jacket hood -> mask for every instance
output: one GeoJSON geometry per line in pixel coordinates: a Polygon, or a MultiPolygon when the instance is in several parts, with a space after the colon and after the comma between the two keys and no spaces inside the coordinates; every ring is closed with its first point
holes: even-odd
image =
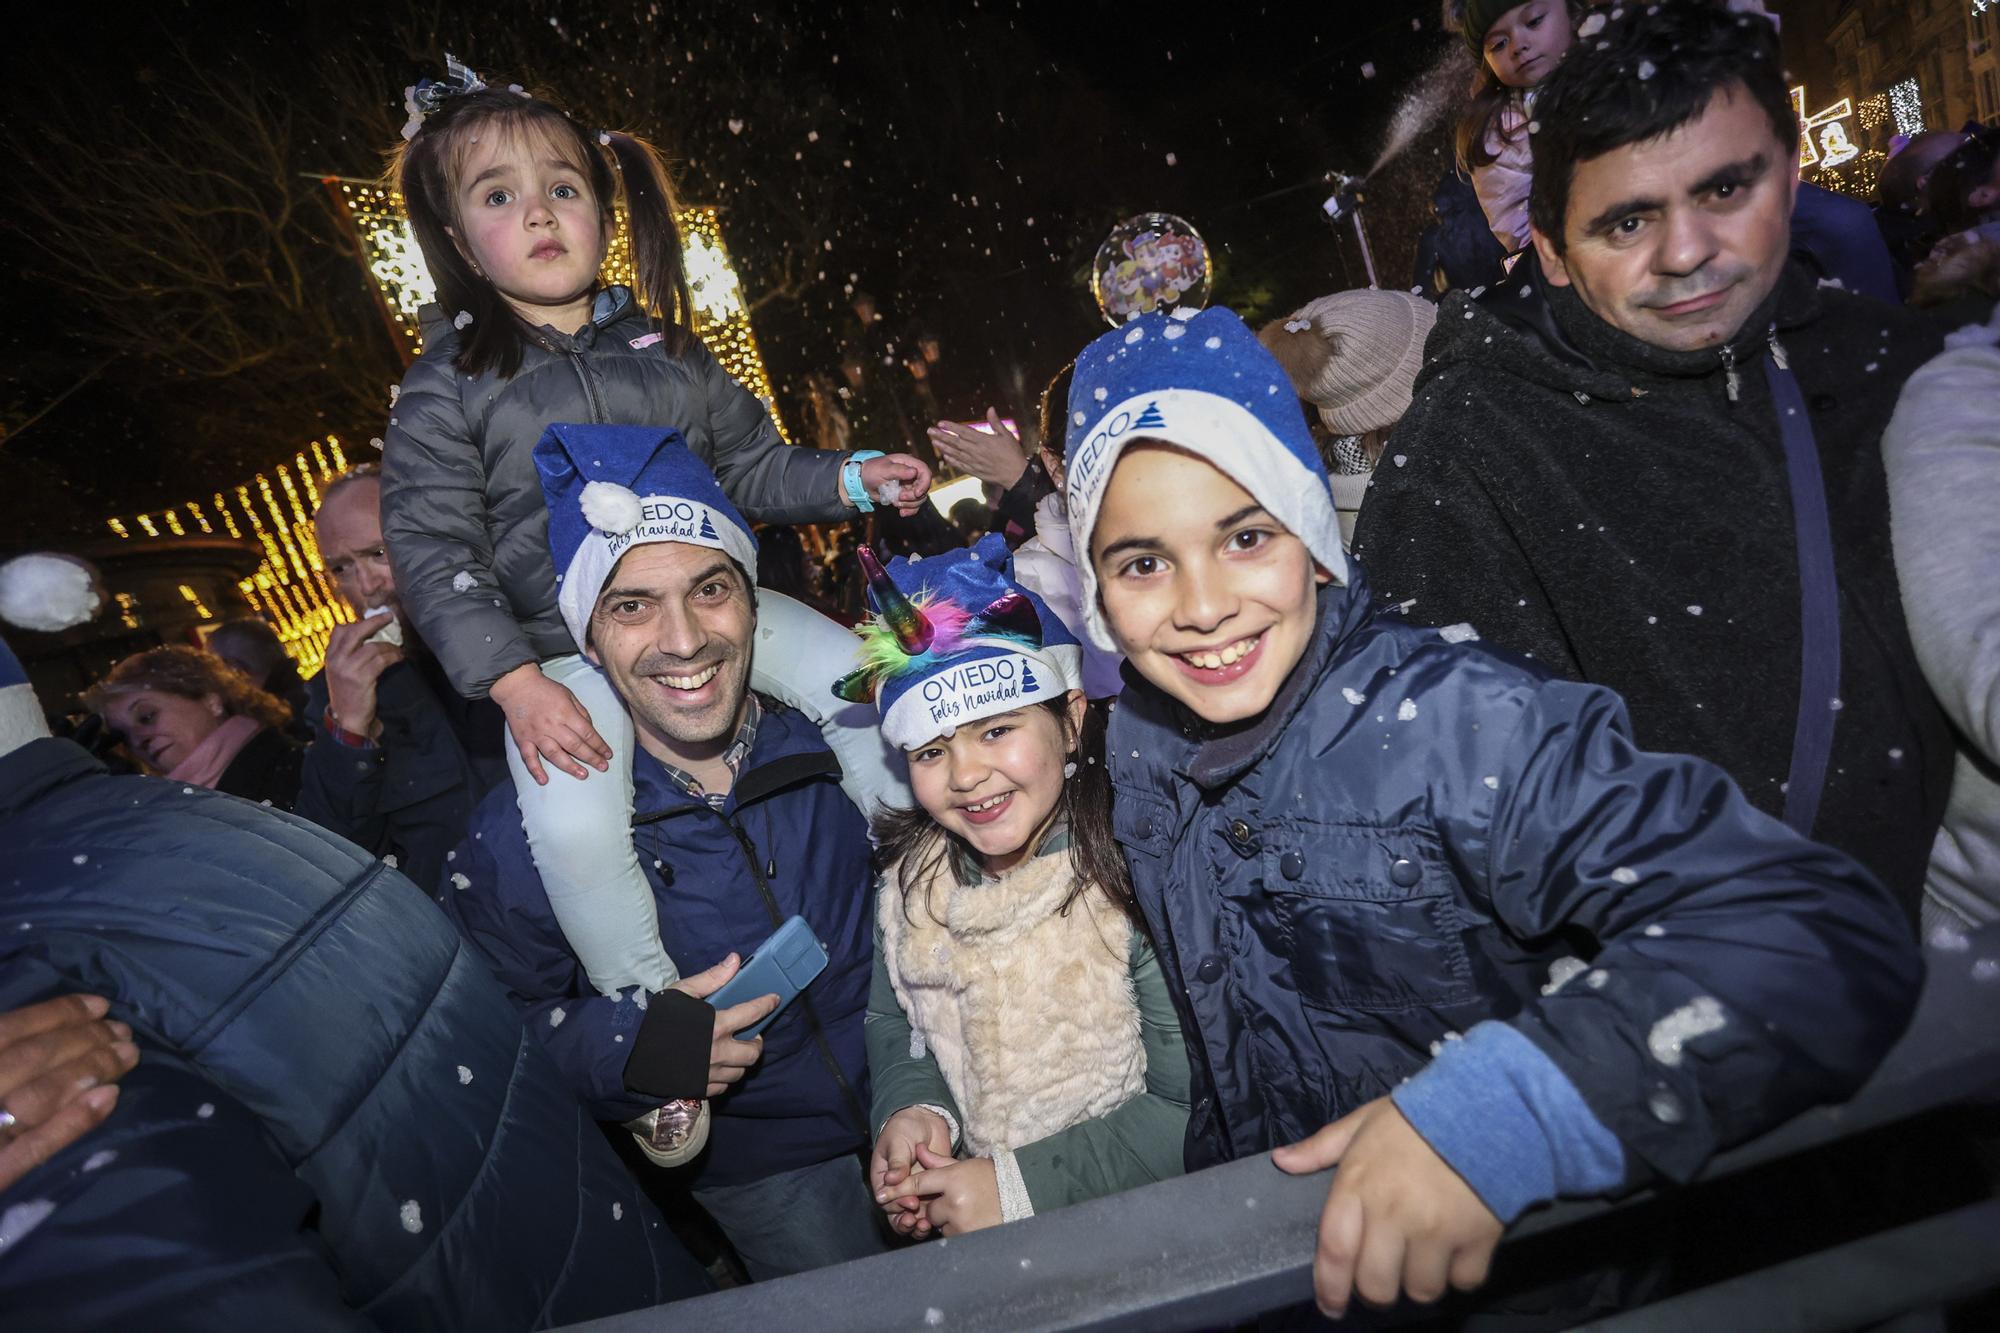
{"type": "Polygon", "coordinates": [[[1701,378],[1724,371],[1730,358],[1747,363],[1774,325],[1780,332],[1813,322],[1822,310],[1815,278],[1798,263],[1787,263],[1776,286],[1731,339],[1717,347],[1685,352],[1659,348],[1626,334],[1591,313],[1572,287],[1550,284],[1533,250],[1524,253],[1508,278],[1493,288],[1446,295],[1417,380],[1417,390],[1448,370],[1465,365],[1486,367],[1548,387],[1597,399],[1622,402],[1645,392],[1652,382],[1701,378]]]}

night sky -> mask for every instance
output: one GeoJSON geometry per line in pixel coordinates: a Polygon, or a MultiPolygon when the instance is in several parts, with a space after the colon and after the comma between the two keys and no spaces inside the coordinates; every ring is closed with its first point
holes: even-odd
{"type": "MultiPolygon", "coordinates": [[[[1104,325],[1085,288],[1091,255],[1119,218],[1153,208],[1182,214],[1204,234],[1218,263],[1211,301],[1269,320],[1322,293],[1364,283],[1356,247],[1318,214],[1327,169],[1362,170],[1377,158],[1401,99],[1452,45],[1430,0],[1195,8],[987,3],[938,6],[624,3],[92,7],[87,24],[39,18],[8,44],[4,151],[21,205],[6,216],[4,426],[3,549],[101,531],[102,518],[178,501],[245,477],[329,430],[356,442],[380,433],[398,365],[358,265],[312,176],[373,174],[402,121],[401,90],[453,52],[490,79],[544,89],[582,121],[644,133],[666,152],[685,198],[719,205],[756,326],[787,420],[796,423],[806,375],[839,376],[844,352],[865,350],[874,401],[919,407],[899,358],[926,336],[942,351],[927,386],[946,415],[1030,414],[1040,386],[1104,325]],[[868,293],[883,317],[864,335],[852,305],[868,293]]],[[[1370,204],[1384,285],[1407,285],[1412,247],[1443,159],[1433,130],[1379,177],[1370,204]]]]}

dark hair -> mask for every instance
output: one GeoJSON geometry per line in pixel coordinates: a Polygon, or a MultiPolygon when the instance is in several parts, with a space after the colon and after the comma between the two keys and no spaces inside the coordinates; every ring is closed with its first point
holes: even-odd
{"type": "Polygon", "coordinates": [[[588,175],[608,236],[622,201],[639,301],[662,323],[667,351],[676,355],[685,347],[691,308],[675,211],[677,202],[660,155],[643,140],[614,130],[590,137],[551,101],[518,92],[490,88],[447,97],[411,138],[393,151],[385,176],[400,194],[444,311],[470,314],[453,365],[468,376],[494,369],[508,377],[520,369],[528,328],[489,281],[476,272],[449,232],[458,224],[456,191],[464,161],[481,133],[540,134],[554,141],[588,175]]]}
{"type": "MultiPolygon", "coordinates": [[[[1469,92],[1470,101],[1458,120],[1454,136],[1455,156],[1460,169],[1468,174],[1493,162],[1497,155],[1487,147],[1487,140],[1495,134],[1504,109],[1518,91],[1502,83],[1485,59],[1481,49],[1485,32],[1498,17],[1514,6],[1508,6],[1484,18],[1476,45],[1470,29],[1465,29],[1466,46],[1473,68],[1469,92]]],[[[1586,0],[1565,0],[1573,31],[1587,11],[1586,0]]],[[[1573,36],[1571,51],[1584,40],[1573,36]]]]}
{"type": "Polygon", "coordinates": [[[289,664],[290,659],[273,627],[259,616],[246,616],[223,622],[207,635],[205,645],[208,651],[237,667],[254,682],[263,684],[279,666],[289,664]]]}
{"type": "Polygon", "coordinates": [[[803,538],[797,528],[782,524],[766,524],[758,530],[757,585],[803,601],[811,601],[816,595],[810,571],[810,564],[803,538]]]}
{"type": "MultiPolygon", "coordinates": [[[[1058,909],[1065,916],[1083,893],[1095,887],[1142,931],[1146,928],[1137,907],[1128,868],[1114,836],[1111,816],[1112,790],[1104,754],[1110,700],[1089,701],[1079,734],[1070,735],[1067,696],[1041,703],[1054,715],[1065,736],[1075,741],[1076,774],[1062,784],[1057,816],[1069,832],[1071,857],[1078,883],[1058,909]]],[[[921,807],[882,810],[873,821],[882,866],[905,865],[901,878],[906,919],[911,911],[911,891],[921,885],[926,896],[925,910],[938,919],[928,898],[929,886],[954,851],[970,857],[972,850],[952,837],[921,807]]]]}
{"type": "Polygon", "coordinates": [[[1782,152],[1795,153],[1799,130],[1784,77],[1775,28],[1767,16],[1729,13],[1715,0],[1663,0],[1647,9],[1630,3],[1590,39],[1582,39],[1542,85],[1537,99],[1530,218],[1562,254],[1570,188],[1578,165],[1630,144],[1654,141],[1701,116],[1719,92],[1741,89],[1765,114],[1782,152]]]}
{"type": "Polygon", "coordinates": [[[1988,128],[1971,135],[1933,169],[1926,183],[1924,195],[1927,209],[1940,233],[1952,234],[1980,225],[1980,211],[1971,205],[1969,195],[1993,178],[1996,161],[2000,161],[2000,129],[1988,128]]]}
{"type": "Polygon", "coordinates": [[[1038,404],[1038,424],[1042,445],[1059,458],[1066,456],[1068,402],[1076,364],[1072,361],[1060,369],[1044,389],[1038,404]]]}

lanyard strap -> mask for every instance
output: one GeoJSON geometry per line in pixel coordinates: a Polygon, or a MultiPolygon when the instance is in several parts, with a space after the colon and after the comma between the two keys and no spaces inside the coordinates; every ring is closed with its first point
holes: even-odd
{"type": "Polygon", "coordinates": [[[1801,668],[1797,718],[1783,817],[1787,826],[1810,838],[1826,779],[1839,708],[1841,650],[1839,593],[1824,485],[1816,443],[1803,396],[1793,375],[1779,358],[1767,352],[1762,364],[1774,401],[1786,465],[1794,525],[1801,600],[1801,668]]]}

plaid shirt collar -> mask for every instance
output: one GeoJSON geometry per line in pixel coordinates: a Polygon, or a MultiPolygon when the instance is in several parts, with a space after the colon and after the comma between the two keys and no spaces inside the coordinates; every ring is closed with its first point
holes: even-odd
{"type": "MultiPolygon", "coordinates": [[[[732,774],[732,781],[739,779],[751,753],[762,714],[762,709],[755,693],[746,694],[744,718],[722,759],[732,774]]],[[[659,760],[661,766],[669,777],[682,791],[703,801],[713,809],[720,811],[728,800],[728,791],[709,793],[692,774],[664,760],[659,760]]]]}

